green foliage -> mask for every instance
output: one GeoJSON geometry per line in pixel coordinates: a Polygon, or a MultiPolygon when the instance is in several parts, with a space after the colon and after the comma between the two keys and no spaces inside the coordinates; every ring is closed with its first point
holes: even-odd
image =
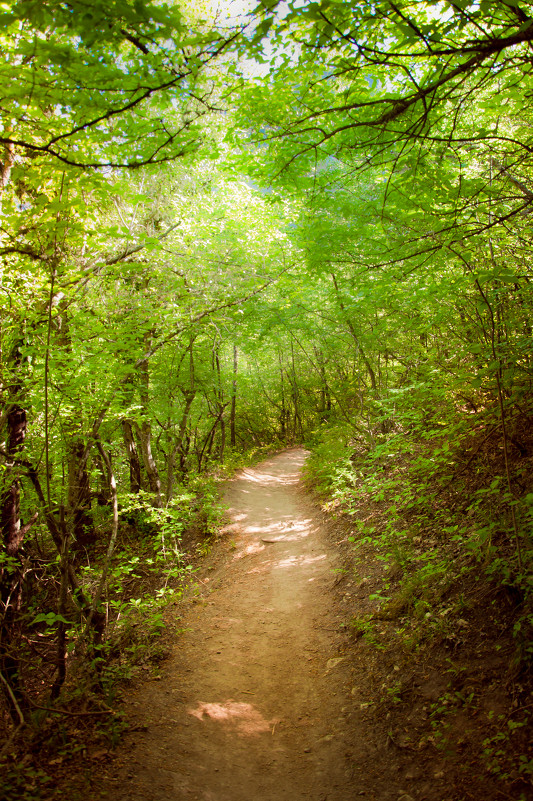
{"type": "Polygon", "coordinates": [[[324,430],[319,430],[306,440],[306,446],[312,451],[304,466],[304,474],[308,481],[312,481],[320,493],[330,495],[335,498],[354,485],[357,479],[351,460],[353,449],[349,444],[352,432],[349,426],[340,424],[336,426],[331,426],[324,430]]]}
{"type": "Polygon", "coordinates": [[[4,107],[4,141],[25,149],[37,159],[37,165],[103,165],[160,163],[196,148],[198,135],[195,121],[204,111],[202,77],[203,67],[226,46],[223,36],[214,31],[201,32],[202,24],[198,19],[196,29],[175,6],[148,2],[126,3],[104,3],[98,0],[89,6],[76,1],[67,8],[55,3],[20,2],[4,4],[2,48],[5,56],[0,67],[1,80],[8,87],[4,107]],[[17,68],[17,81],[11,80],[14,64],[17,68]]]}
{"type": "Polygon", "coordinates": [[[350,622],[350,628],[355,637],[362,637],[377,650],[385,650],[386,646],[383,642],[380,641],[376,631],[376,625],[371,616],[367,616],[360,618],[353,618],[350,622]]]}
{"type": "Polygon", "coordinates": [[[159,647],[167,604],[178,598],[192,571],[189,555],[206,553],[221,518],[217,482],[254,454],[304,441],[311,449],[306,478],[328,497],[328,508],[353,520],[351,539],[374,547],[386,569],[382,586],[373,594],[374,616],[353,622],[354,631],[379,646],[376,620],[415,620],[416,633],[405,626],[404,641],[414,649],[426,638],[451,638],[460,603],[446,601],[457,585],[477,572],[522,606],[513,625],[521,666],[531,660],[531,390],[532,386],[531,113],[530,3],[446,2],[437,15],[434,2],[287,3],[261,7],[240,28],[192,5],[148,2],[37,3],[28,1],[2,4],[0,78],[4,88],[0,138],[2,295],[0,299],[2,424],[7,444],[9,412],[24,409],[28,423],[13,451],[2,450],[1,495],[19,494],[21,526],[40,513],[17,555],[0,554],[5,593],[25,573],[11,633],[38,630],[48,664],[65,629],[71,658],[96,638],[100,650],[86,647],[87,658],[110,700],[118,682],[159,647]],[[85,632],[91,609],[109,622],[99,634],[85,632]],[[64,578],[74,572],[80,587],[73,591],[64,578]],[[113,516],[114,486],[118,492],[118,529],[113,516]],[[253,70],[253,58],[269,68],[253,70]]]}
{"type": "MultiPolygon", "coordinates": [[[[514,592],[529,606],[531,593],[530,567],[533,554],[525,546],[522,565],[518,561],[507,511],[508,498],[502,491],[504,479],[476,463],[475,476],[459,478],[462,469],[463,443],[468,441],[469,432],[454,422],[447,422],[441,407],[437,418],[415,412],[420,406],[412,406],[412,389],[404,416],[396,396],[394,428],[387,434],[379,434],[380,420],[376,421],[376,446],[370,448],[357,433],[350,439],[328,429],[317,439],[306,467],[308,482],[326,497],[326,507],[353,519],[350,541],[372,546],[385,568],[381,589],[369,597],[377,605],[372,619],[408,620],[428,637],[447,637],[453,630],[451,611],[460,618],[461,609],[446,608],[444,599],[462,582],[482,569],[488,582],[514,592]]],[[[528,614],[517,618],[514,631],[521,665],[528,662],[531,649],[531,628],[528,614]]],[[[389,419],[390,408],[380,403],[382,415],[389,419]]],[[[514,499],[521,513],[529,506],[514,499]]],[[[523,530],[524,545],[528,541],[523,530]]],[[[406,642],[413,637],[408,632],[406,642]]]]}
{"type": "Polygon", "coordinates": [[[2,792],[2,798],[6,801],[18,801],[22,798],[32,801],[41,801],[46,785],[51,782],[51,778],[43,770],[34,768],[25,764],[20,765],[2,760],[4,764],[0,763],[2,767],[2,777],[0,785],[0,789],[2,792]]]}

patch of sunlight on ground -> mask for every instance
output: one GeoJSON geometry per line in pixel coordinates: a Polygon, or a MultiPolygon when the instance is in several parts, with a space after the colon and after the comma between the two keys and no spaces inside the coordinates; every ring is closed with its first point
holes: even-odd
{"type": "Polygon", "coordinates": [[[273,567],[276,568],[283,569],[295,567],[301,567],[314,564],[327,558],[325,553],[317,556],[303,555],[295,555],[273,562],[273,567]]]}
{"type": "Polygon", "coordinates": [[[289,474],[285,474],[282,476],[278,476],[267,473],[245,469],[241,475],[241,480],[249,481],[263,486],[278,485],[284,485],[282,486],[297,484],[299,481],[299,473],[289,474]]]}
{"type": "Polygon", "coordinates": [[[269,721],[251,704],[228,699],[225,703],[199,702],[195,708],[188,708],[188,714],[203,722],[209,720],[219,724],[223,727],[242,736],[257,736],[271,730],[278,720],[269,721]]]}
{"type": "Polygon", "coordinates": [[[327,558],[327,554],[321,554],[316,556],[304,555],[296,555],[276,560],[274,559],[262,562],[260,565],[252,567],[247,573],[248,575],[255,574],[262,574],[267,573],[273,569],[305,568],[313,566],[327,558]]]}
{"type": "Polygon", "coordinates": [[[274,543],[280,541],[287,542],[295,542],[304,539],[309,536],[311,529],[311,519],[296,520],[280,521],[259,525],[239,526],[239,533],[255,536],[259,535],[261,539],[246,543],[234,554],[233,559],[238,560],[245,556],[259,553],[265,549],[263,542],[274,543]]]}
{"type": "Polygon", "coordinates": [[[239,551],[234,554],[233,560],[237,560],[249,555],[251,555],[259,553],[265,549],[265,545],[260,541],[255,541],[248,544],[243,548],[239,551]]]}

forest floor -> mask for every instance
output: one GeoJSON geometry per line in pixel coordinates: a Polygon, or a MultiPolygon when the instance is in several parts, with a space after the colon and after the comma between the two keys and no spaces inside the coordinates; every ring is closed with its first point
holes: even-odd
{"type": "Polygon", "coordinates": [[[480,783],[478,795],[474,777],[470,792],[459,791],[445,755],[419,734],[427,729],[431,701],[439,697],[448,682],[440,673],[422,666],[416,681],[416,698],[395,714],[396,697],[386,690],[404,670],[392,641],[387,653],[350,634],[350,616],[366,612],[365,600],[358,611],[356,587],[367,598],[370,565],[365,566],[365,580],[351,575],[341,557],[346,539],[337,522],[321,513],[301,485],[300,474],[307,452],[293,448],[244,470],[226,484],[225,499],[231,510],[224,534],[205,559],[197,591],[178,607],[180,632],[158,674],[125,692],[125,712],[130,729],[112,757],[95,754],[82,797],[120,801],[347,801],[360,798],[376,801],[448,801],[459,798],[504,797],[480,783]],[[390,705],[376,703],[378,684],[390,705]]]}

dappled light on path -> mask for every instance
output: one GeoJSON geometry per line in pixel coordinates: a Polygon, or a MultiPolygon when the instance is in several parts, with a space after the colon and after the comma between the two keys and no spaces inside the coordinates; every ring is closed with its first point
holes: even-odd
{"type": "Polygon", "coordinates": [[[246,556],[250,556],[259,553],[264,550],[266,546],[260,541],[256,541],[248,544],[234,555],[233,559],[240,559],[246,556]]]}
{"type": "Polygon", "coordinates": [[[225,703],[201,702],[193,709],[188,709],[188,714],[203,722],[210,721],[219,724],[230,732],[243,736],[256,736],[271,731],[276,722],[266,720],[260,712],[250,703],[239,702],[229,699],[225,703]]]}
{"type": "MultiPolygon", "coordinates": [[[[301,568],[311,568],[327,559],[327,554],[323,553],[317,555],[302,554],[298,555],[293,554],[279,557],[281,558],[264,561],[259,565],[256,565],[246,572],[249,574],[266,574],[278,569],[283,570],[301,568]]],[[[314,577],[310,576],[307,580],[312,581],[314,577]]]]}
{"type": "Polygon", "coordinates": [[[287,568],[307,566],[323,560],[327,558],[326,554],[324,553],[317,556],[303,555],[292,555],[273,563],[274,568],[287,568]]]}
{"type": "Polygon", "coordinates": [[[290,509],[286,511],[288,492],[292,492],[292,487],[299,483],[301,467],[305,460],[306,453],[301,450],[284,453],[283,463],[276,459],[267,461],[261,468],[250,468],[242,470],[230,484],[229,498],[230,502],[229,510],[230,522],[224,527],[224,533],[235,538],[235,546],[234,561],[259,554],[265,549],[265,544],[294,543],[309,537],[313,531],[311,518],[295,515],[293,507],[289,504],[290,509]],[[238,506],[231,504],[232,485],[237,493],[238,506]]]}
{"type": "MultiPolygon", "coordinates": [[[[266,522],[260,525],[242,525],[242,515],[238,528],[238,533],[254,537],[251,542],[247,541],[242,548],[234,555],[234,559],[242,558],[245,555],[258,552],[263,549],[263,543],[270,544],[283,541],[286,542],[294,542],[308,537],[311,532],[309,519],[293,519],[278,521],[266,522]]],[[[231,529],[231,533],[237,533],[236,527],[231,529]]]]}
{"type": "MultiPolygon", "coordinates": [[[[247,570],[247,575],[267,575],[273,571],[306,570],[313,572],[313,567],[327,559],[326,553],[300,552],[297,546],[310,538],[315,531],[313,519],[299,514],[299,507],[294,504],[293,487],[298,484],[305,453],[300,451],[284,453],[283,462],[271,460],[264,465],[263,469],[253,468],[242,470],[230,485],[238,489],[238,507],[230,505],[229,513],[231,521],[224,529],[225,533],[235,537],[233,561],[264,555],[247,570]]],[[[301,580],[313,581],[313,576],[305,574],[301,580]]]]}
{"type": "Polygon", "coordinates": [[[256,470],[246,469],[242,471],[241,477],[244,479],[254,483],[261,484],[262,486],[279,485],[285,486],[297,484],[299,481],[299,474],[297,473],[278,476],[256,470]]]}

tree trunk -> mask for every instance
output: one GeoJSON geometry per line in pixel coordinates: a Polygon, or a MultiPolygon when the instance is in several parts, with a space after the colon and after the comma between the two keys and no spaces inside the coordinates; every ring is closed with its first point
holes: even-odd
{"type": "MultiPolygon", "coordinates": [[[[36,468],[28,462],[25,466],[27,470],[27,474],[34,488],[36,494],[50,534],[58,552],[62,556],[65,552],[65,535],[63,519],[58,523],[47,502],[39,478],[36,468]]],[[[84,616],[87,617],[91,614],[92,602],[80,585],[72,562],[68,561],[66,568],[68,572],[68,581],[71,591],[71,598],[84,616]]],[[[96,612],[92,615],[91,626],[95,643],[100,641],[106,626],[106,615],[101,612],[96,612]]]]}
{"type": "MultiPolygon", "coordinates": [[[[137,426],[143,460],[148,480],[149,487],[154,496],[154,506],[158,508],[162,507],[161,488],[161,483],[157,466],[153,457],[151,445],[151,424],[148,418],[149,402],[149,372],[148,361],[146,360],[139,366],[140,388],[140,396],[143,418],[140,426],[137,426]]],[[[145,337],[144,344],[146,353],[150,350],[152,334],[148,333],[145,337]]]]}
{"type": "Polygon", "coordinates": [[[185,398],[185,405],[179,427],[178,432],[174,446],[169,451],[169,455],[167,463],[167,473],[166,502],[169,503],[172,498],[174,477],[174,466],[176,455],[180,453],[180,473],[183,473],[185,449],[184,448],[184,442],[186,438],[186,431],[189,414],[196,393],[194,390],[189,392],[184,392],[185,398]]]}
{"type": "Polygon", "coordinates": [[[12,351],[10,360],[13,367],[14,379],[13,384],[6,389],[11,402],[7,405],[6,424],[6,456],[4,482],[4,487],[1,498],[1,522],[4,551],[11,563],[7,568],[0,568],[0,597],[2,617],[0,627],[0,666],[3,679],[2,684],[12,719],[16,722],[22,722],[24,713],[27,707],[27,700],[23,690],[21,672],[14,639],[17,614],[20,609],[22,598],[23,567],[20,553],[25,535],[37,517],[36,514],[28,524],[23,525],[20,516],[20,481],[15,464],[16,455],[22,451],[27,427],[26,413],[20,402],[23,390],[19,375],[22,363],[20,343],[16,343],[12,351]]]}
{"type": "MultiPolygon", "coordinates": [[[[217,455],[218,460],[222,463],[224,455],[226,439],[226,423],[224,415],[224,410],[228,404],[224,402],[224,392],[222,384],[219,351],[219,344],[216,343],[214,351],[214,361],[217,374],[218,388],[216,392],[217,410],[220,423],[220,438],[217,455]]],[[[210,443],[208,451],[209,456],[214,442],[216,431],[216,426],[213,430],[213,436],[210,443]]]]}
{"type": "Polygon", "coordinates": [[[291,351],[292,373],[289,379],[292,387],[292,394],[294,410],[293,431],[295,440],[299,440],[303,435],[303,426],[300,412],[299,391],[296,372],[294,350],[294,343],[291,337],[291,351]]]}
{"type": "MultiPolygon", "coordinates": [[[[57,623],[56,666],[56,675],[50,694],[51,700],[56,700],[65,681],[67,673],[67,623],[60,619],[57,623]]],[[[65,524],[64,513],[64,509],[61,518],[61,530],[63,537],[63,546],[60,558],[60,584],[58,602],[58,615],[67,619],[68,610],[69,568],[69,540],[65,524]]]]}
{"type": "Polygon", "coordinates": [[[331,411],[331,396],[326,374],[325,365],[326,364],[323,353],[318,347],[314,348],[321,380],[320,397],[320,404],[319,411],[321,422],[327,422],[329,412],[331,411]]]}
{"type": "Polygon", "coordinates": [[[280,438],[282,441],[286,441],[287,432],[286,428],[287,414],[285,399],[284,380],[284,371],[282,363],[281,352],[278,350],[278,356],[280,371],[281,406],[279,423],[280,421],[280,438]]]}
{"type": "Polygon", "coordinates": [[[223,462],[226,442],[226,423],[223,415],[220,420],[220,439],[218,451],[218,458],[220,462],[223,462]]]}
{"type": "MultiPolygon", "coordinates": [[[[91,509],[91,494],[90,481],[87,465],[86,443],[84,442],[82,419],[83,402],[79,394],[70,398],[72,405],[72,409],[65,422],[65,447],[67,466],[68,483],[67,498],[67,525],[73,539],[72,545],[73,551],[78,551],[94,543],[96,538],[91,509]]],[[[69,322],[69,311],[65,301],[61,301],[61,314],[56,318],[57,334],[57,346],[64,349],[70,355],[72,351],[69,322]]],[[[53,305],[53,286],[52,284],[50,303],[50,312],[53,305]]],[[[52,318],[50,317],[50,325],[52,325],[52,318]]]]}
{"type": "Polygon", "coordinates": [[[204,444],[198,456],[198,470],[200,473],[205,452],[207,458],[211,454],[217,427],[224,413],[227,404],[224,404],[220,410],[217,417],[204,442],[204,444]]]}
{"type": "MultiPolygon", "coordinates": [[[[14,163],[15,153],[14,145],[8,143],[4,145],[3,152],[3,157],[0,163],[0,215],[2,211],[2,198],[3,192],[9,183],[12,168],[14,163]]],[[[8,135],[8,133],[11,129],[9,125],[4,130],[4,135],[8,135]]]]}
{"type": "Polygon", "coordinates": [[[233,347],[233,374],[232,391],[230,413],[230,444],[233,449],[236,445],[236,409],[237,387],[238,356],[238,351],[235,345],[233,347]]]}
{"type": "Polygon", "coordinates": [[[142,456],[150,490],[154,496],[154,506],[160,509],[162,505],[161,492],[161,483],[157,466],[153,457],[151,446],[151,424],[145,420],[137,430],[140,440],[142,456]]]}
{"type": "Polygon", "coordinates": [[[96,537],[91,510],[91,493],[89,475],[87,469],[87,459],[85,455],[85,444],[80,435],[73,435],[67,442],[66,448],[68,471],[68,517],[70,524],[69,528],[73,536],[73,550],[77,551],[95,543],[96,537]]]}
{"type": "Polygon", "coordinates": [[[174,466],[176,455],[179,454],[179,462],[178,473],[183,477],[186,472],[186,458],[190,448],[191,440],[187,433],[187,427],[192,404],[196,395],[195,378],[195,368],[193,347],[195,338],[191,335],[188,348],[189,354],[189,386],[187,390],[182,389],[185,401],[185,405],[179,427],[176,442],[173,450],[171,451],[167,468],[167,487],[166,496],[167,504],[172,499],[174,475],[174,466]]]}
{"type": "Polygon", "coordinates": [[[365,366],[369,376],[372,390],[375,392],[377,391],[377,385],[375,373],[371,364],[364,352],[360,341],[352,321],[347,315],[345,307],[340,294],[336,277],[334,273],[331,273],[340,309],[343,313],[347,327],[353,339],[365,366]]]}
{"type": "Polygon", "coordinates": [[[141,465],[134,434],[132,421],[128,419],[123,419],[121,424],[126,451],[129,465],[130,491],[134,494],[138,494],[142,486],[141,477],[141,465]]]}

